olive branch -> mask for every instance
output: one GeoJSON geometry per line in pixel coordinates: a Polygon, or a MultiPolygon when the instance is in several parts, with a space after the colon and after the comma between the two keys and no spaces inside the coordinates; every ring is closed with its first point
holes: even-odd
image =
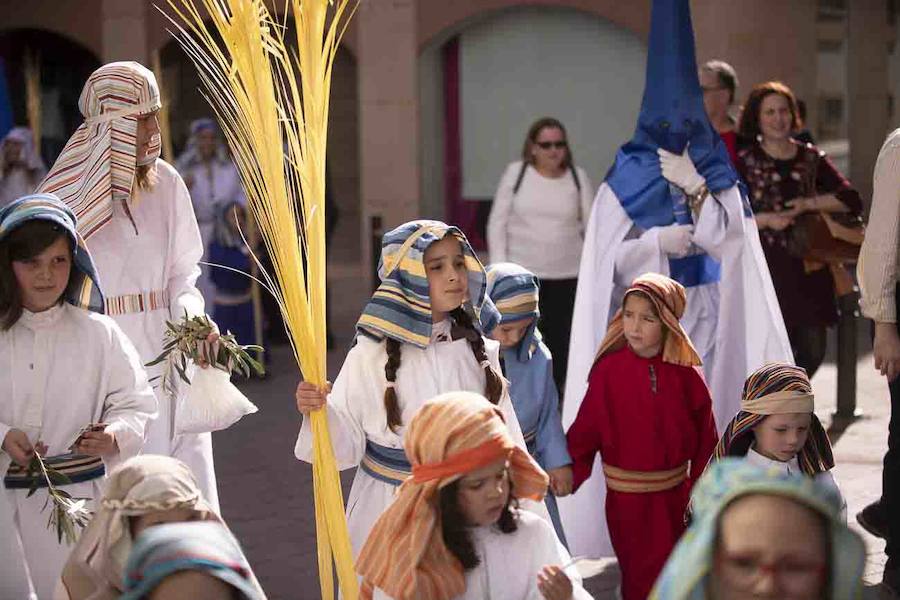
{"type": "Polygon", "coordinates": [[[85,507],[90,498],[74,497],[66,491],[56,486],[67,485],[73,483],[69,477],[47,465],[39,453],[35,451],[27,468],[27,476],[31,481],[29,491],[26,497],[31,497],[40,487],[41,480],[45,483],[48,491],[48,497],[43,508],[42,512],[52,504],[51,512],[48,519],[47,529],[56,528],[59,544],[65,538],[67,545],[73,544],[77,538],[77,529],[85,528],[93,514],[85,507]]]}

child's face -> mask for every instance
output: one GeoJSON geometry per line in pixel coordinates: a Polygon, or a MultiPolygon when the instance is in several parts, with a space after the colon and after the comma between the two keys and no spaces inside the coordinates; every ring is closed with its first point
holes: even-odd
{"type": "Polygon", "coordinates": [[[426,250],[424,254],[424,262],[429,288],[430,301],[434,320],[439,321],[443,319],[447,313],[461,306],[467,297],[468,293],[468,273],[461,244],[455,237],[449,235],[442,240],[432,243],[426,250]]]}
{"type": "Polygon", "coordinates": [[[57,304],[68,284],[71,268],[72,259],[71,252],[67,238],[63,234],[49,246],[39,254],[29,259],[12,261],[12,266],[20,292],[23,307],[32,312],[40,312],[48,309],[57,304]]]}
{"type": "Polygon", "coordinates": [[[713,597],[735,600],[751,599],[810,600],[822,598],[828,562],[826,532],[820,517],[810,509],[792,500],[780,496],[758,494],[738,498],[722,513],[711,581],[713,597]]]}
{"type": "Polygon", "coordinates": [[[812,415],[808,413],[793,413],[768,416],[753,428],[755,439],[754,449],[762,455],[783,462],[787,462],[794,458],[803,447],[807,441],[812,415]]]}
{"type": "Polygon", "coordinates": [[[482,526],[494,524],[500,517],[508,502],[509,490],[508,464],[506,459],[502,459],[485,467],[468,473],[459,481],[458,490],[458,504],[467,525],[472,526],[482,526]]]}
{"type": "Polygon", "coordinates": [[[518,345],[534,321],[534,317],[527,319],[504,324],[502,323],[496,326],[489,336],[491,338],[499,342],[503,349],[513,348],[518,345]]]}
{"type": "Polygon", "coordinates": [[[651,358],[659,354],[662,346],[664,328],[652,302],[638,294],[632,293],[627,296],[623,310],[624,331],[627,342],[633,351],[639,356],[646,358],[651,358]]]}

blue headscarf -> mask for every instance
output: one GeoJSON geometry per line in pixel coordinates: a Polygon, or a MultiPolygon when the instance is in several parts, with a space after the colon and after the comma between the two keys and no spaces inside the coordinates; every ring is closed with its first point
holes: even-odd
{"type": "Polygon", "coordinates": [[[124,579],[125,592],[120,600],[139,600],[145,597],[167,577],[179,571],[201,571],[228,584],[240,593],[243,600],[264,600],[265,596],[258,584],[238,542],[225,526],[218,522],[207,521],[203,522],[184,522],[158,525],[148,528],[138,536],[129,556],[124,579]]]}
{"type": "Polygon", "coordinates": [[[483,266],[463,233],[457,228],[438,221],[420,220],[406,223],[383,235],[381,257],[378,270],[381,282],[357,322],[358,329],[377,339],[388,337],[424,348],[430,343],[432,320],[430,294],[424,263],[424,253],[430,245],[450,235],[460,241],[468,273],[468,302],[462,304],[476,326],[487,320],[492,320],[485,311],[497,311],[486,297],[486,274],[483,266]]]}
{"type": "Polygon", "coordinates": [[[691,499],[693,523],[679,541],[665,565],[650,595],[650,600],[706,600],[709,577],[712,573],[720,516],[733,501],[744,496],[758,494],[781,496],[795,501],[814,511],[826,520],[830,542],[829,600],[861,598],[862,576],[865,563],[865,547],[859,535],[849,529],[841,517],[842,502],[836,491],[818,483],[811,477],[786,474],[778,468],[764,469],[738,458],[725,458],[710,465],[693,490],[691,499]]]}
{"type": "Polygon", "coordinates": [[[70,282],[64,294],[66,301],[75,306],[102,314],[104,310],[104,303],[95,266],[81,236],[77,233],[75,216],[71,209],[53,194],[45,193],[29,195],[22,197],[0,210],[0,244],[4,241],[11,232],[30,221],[37,220],[51,221],[64,229],[72,242],[74,271],[70,278],[70,282]]]}
{"type": "Polygon", "coordinates": [[[539,285],[537,277],[525,268],[513,263],[496,263],[487,266],[487,295],[497,309],[497,314],[491,313],[493,318],[490,322],[482,321],[484,331],[488,333],[500,324],[511,323],[527,319],[534,319],[519,344],[516,356],[521,362],[528,362],[542,337],[537,329],[537,321],[540,315],[539,308],[539,285]]]}

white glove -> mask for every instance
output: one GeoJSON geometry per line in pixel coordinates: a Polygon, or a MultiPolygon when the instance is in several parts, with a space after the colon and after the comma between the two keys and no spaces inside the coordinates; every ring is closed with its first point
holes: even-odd
{"type": "Polygon", "coordinates": [[[696,194],[706,182],[704,178],[698,173],[690,157],[686,148],[680,156],[659,148],[657,152],[659,157],[662,174],[665,179],[683,190],[688,195],[696,194]]]}
{"type": "Polygon", "coordinates": [[[684,257],[688,252],[692,243],[693,233],[693,225],[668,225],[660,228],[658,235],[660,249],[671,256],[678,257],[684,257]]]}

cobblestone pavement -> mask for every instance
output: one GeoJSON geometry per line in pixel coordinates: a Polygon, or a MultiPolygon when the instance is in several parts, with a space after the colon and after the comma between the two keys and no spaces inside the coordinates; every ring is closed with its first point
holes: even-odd
{"type": "MultiPolygon", "coordinates": [[[[295,459],[292,452],[301,419],[294,406],[293,394],[299,375],[288,345],[273,346],[270,377],[240,385],[261,410],[228,430],[214,434],[216,465],[223,515],[242,542],[264,588],[273,600],[319,598],[311,475],[310,466],[295,459]]],[[[837,466],[834,473],[847,499],[849,524],[864,535],[869,553],[865,579],[873,585],[879,583],[885,562],[884,543],[859,529],[854,514],[881,494],[881,460],[885,450],[890,406],[884,379],[876,376],[868,353],[863,353],[858,364],[858,404],[864,416],[849,426],[837,439],[835,446],[837,466]]],[[[354,323],[367,296],[359,268],[337,265],[330,270],[333,311],[332,330],[336,338],[335,349],[329,352],[329,374],[335,376],[351,339],[354,323]]],[[[820,417],[828,426],[835,405],[836,369],[833,362],[827,362],[813,380],[820,417]]],[[[606,571],[586,584],[598,599],[613,599],[619,575],[614,560],[606,571]]],[[[342,473],[345,495],[352,479],[352,470],[342,473]]],[[[876,586],[868,589],[871,598],[879,598],[876,586]]],[[[863,348],[868,347],[862,332],[863,348]]]]}

